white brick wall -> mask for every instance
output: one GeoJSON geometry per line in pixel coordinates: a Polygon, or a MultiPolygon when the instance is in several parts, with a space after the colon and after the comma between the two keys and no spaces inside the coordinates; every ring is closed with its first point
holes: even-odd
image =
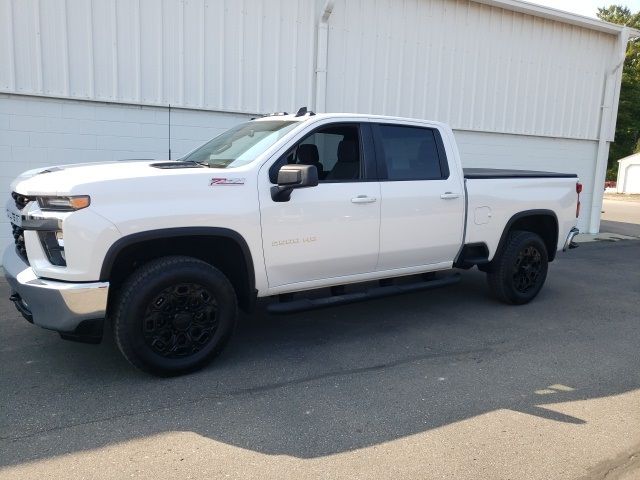
{"type": "MultiPolygon", "coordinates": [[[[6,199],[9,193],[9,184],[20,173],[29,169],[59,164],[139,158],[164,159],[168,158],[168,114],[166,108],[134,106],[0,94],[0,198],[6,199]]],[[[172,158],[177,158],[232,126],[249,117],[243,115],[201,111],[171,109],[172,158]]],[[[0,250],[12,241],[9,224],[3,212],[0,216],[0,250]]]]}

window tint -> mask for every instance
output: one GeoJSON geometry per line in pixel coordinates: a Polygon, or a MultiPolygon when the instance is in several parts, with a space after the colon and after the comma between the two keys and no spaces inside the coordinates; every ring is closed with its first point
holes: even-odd
{"type": "Polygon", "coordinates": [[[432,129],[389,125],[379,125],[378,130],[381,143],[380,148],[387,170],[387,176],[389,180],[414,180],[437,179],[443,178],[435,135],[432,129]]]}
{"type": "Polygon", "coordinates": [[[319,129],[302,140],[289,155],[286,162],[317,166],[318,172],[319,181],[333,181],[356,180],[361,178],[361,160],[359,134],[358,127],[354,125],[336,125],[319,129]]]}

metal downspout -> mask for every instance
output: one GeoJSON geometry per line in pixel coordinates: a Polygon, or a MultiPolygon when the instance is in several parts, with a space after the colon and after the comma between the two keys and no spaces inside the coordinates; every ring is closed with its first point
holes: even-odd
{"type": "Polygon", "coordinates": [[[615,87],[620,84],[623,66],[630,34],[630,30],[626,26],[619,34],[619,50],[620,56],[617,63],[606,75],[599,131],[597,156],[594,174],[594,182],[590,215],[588,226],[588,233],[594,234],[599,232],[603,199],[603,195],[598,192],[600,188],[604,189],[610,143],[614,138],[614,129],[617,112],[617,101],[620,92],[615,87]]]}
{"type": "Polygon", "coordinates": [[[315,112],[325,112],[326,106],[327,72],[328,48],[328,22],[334,7],[335,0],[325,0],[325,1],[318,24],[317,36],[316,65],[316,87],[315,112]]]}

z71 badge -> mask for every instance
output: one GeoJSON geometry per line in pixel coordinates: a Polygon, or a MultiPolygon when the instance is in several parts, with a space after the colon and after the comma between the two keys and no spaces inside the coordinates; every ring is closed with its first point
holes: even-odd
{"type": "Polygon", "coordinates": [[[209,186],[228,185],[243,185],[245,182],[245,178],[223,178],[215,177],[210,180],[210,182],[209,186]]]}

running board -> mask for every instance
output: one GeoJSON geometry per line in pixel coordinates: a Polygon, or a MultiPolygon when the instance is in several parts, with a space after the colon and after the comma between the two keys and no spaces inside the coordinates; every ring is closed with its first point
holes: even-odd
{"type": "Polygon", "coordinates": [[[425,290],[438,288],[454,284],[460,282],[460,274],[454,274],[452,275],[438,279],[404,284],[373,287],[361,292],[347,293],[342,295],[338,295],[318,298],[313,299],[309,298],[269,304],[266,311],[273,314],[287,314],[353,303],[366,300],[425,290]]]}

